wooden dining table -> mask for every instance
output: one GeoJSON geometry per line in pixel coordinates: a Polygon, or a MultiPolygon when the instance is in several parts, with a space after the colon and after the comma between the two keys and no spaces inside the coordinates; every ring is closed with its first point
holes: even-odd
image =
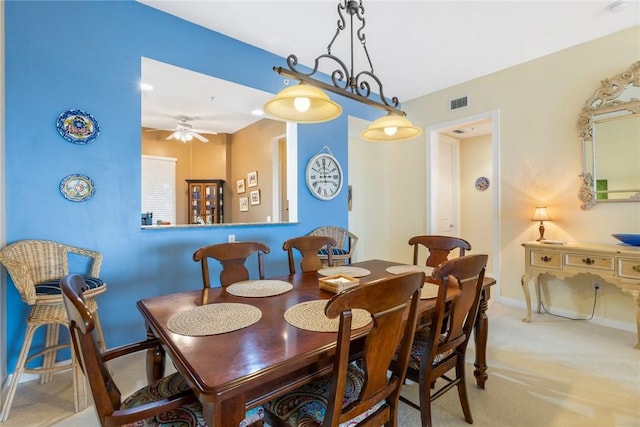
{"type": "MultiPolygon", "coordinates": [[[[316,332],[300,329],[287,323],[283,315],[287,309],[301,302],[331,298],[334,294],[319,288],[319,273],[307,272],[273,278],[291,283],[294,287],[289,292],[273,296],[256,298],[233,296],[222,287],[176,293],[139,300],[137,306],[145,320],[148,336],[158,338],[162,346],[147,351],[147,375],[150,382],[164,375],[164,355],[168,352],[175,367],[184,377],[202,404],[205,419],[209,427],[237,427],[245,416],[245,411],[329,373],[331,369],[335,352],[337,332],[316,332]],[[232,332],[203,336],[187,336],[172,332],[167,325],[174,315],[203,305],[216,303],[243,303],[257,307],[262,313],[260,320],[250,326],[232,332]]],[[[495,280],[487,277],[484,283],[482,298],[475,328],[476,359],[474,373],[478,387],[483,388],[487,379],[486,349],[488,329],[487,308],[491,285],[495,284],[495,280]]],[[[360,284],[391,276],[386,267],[402,264],[380,260],[371,260],[351,264],[371,271],[364,277],[360,277],[360,284]]],[[[419,305],[420,313],[426,315],[435,307],[435,299],[422,299],[419,305]]],[[[369,328],[363,327],[352,332],[352,346],[356,346],[369,328]]],[[[453,290],[449,298],[455,297],[453,290]]]]}

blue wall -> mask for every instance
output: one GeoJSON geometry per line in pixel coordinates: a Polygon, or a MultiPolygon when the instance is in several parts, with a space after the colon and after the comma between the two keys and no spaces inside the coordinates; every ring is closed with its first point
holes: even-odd
{"type": "MultiPolygon", "coordinates": [[[[135,2],[78,1],[7,1],[5,5],[6,78],[6,225],[8,242],[26,239],[49,239],[100,251],[104,256],[101,276],[108,284],[108,291],[98,298],[103,329],[109,347],[144,338],[144,324],[134,304],[142,298],[201,287],[200,267],[190,259],[194,251],[204,245],[226,241],[228,234],[235,234],[237,240],[259,240],[269,245],[272,253],[266,256],[266,276],[286,275],[288,268],[282,242],[288,238],[306,233],[320,225],[347,225],[347,186],[333,201],[320,201],[312,197],[304,183],[304,168],[309,158],[327,144],[340,161],[347,176],[347,115],[353,115],[370,119],[381,114],[347,99],[337,99],[345,110],[340,118],[325,124],[299,126],[298,161],[299,223],[186,229],[142,230],[140,226],[140,95],[138,89],[142,56],[165,62],[274,93],[282,89],[283,79],[272,71],[273,65],[285,65],[285,59],[135,2]],[[73,108],[87,110],[99,121],[101,133],[95,141],[85,146],[68,143],[56,132],[55,121],[60,113],[73,108]],[[63,199],[58,189],[61,179],[72,173],[86,174],[95,181],[95,196],[82,204],[63,199]]],[[[13,371],[24,332],[28,308],[10,282],[7,288],[7,370],[13,371]]]]}

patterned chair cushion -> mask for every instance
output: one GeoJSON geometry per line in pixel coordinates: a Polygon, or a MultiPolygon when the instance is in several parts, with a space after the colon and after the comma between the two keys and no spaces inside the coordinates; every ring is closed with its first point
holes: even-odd
{"type": "MultiPolygon", "coordinates": [[[[121,409],[131,408],[167,397],[189,388],[183,377],[178,373],[174,373],[155,382],[137,391],[122,402],[121,409]]],[[[126,426],[135,427],[160,426],[173,427],[177,426],[184,427],[207,427],[203,417],[201,404],[196,401],[176,409],[145,420],[129,424],[126,426]]],[[[258,407],[247,411],[245,420],[240,423],[239,427],[246,427],[264,418],[264,411],[262,407],[258,407]]]]}
{"type": "MultiPolygon", "coordinates": [[[[429,326],[421,326],[416,329],[409,362],[409,368],[419,371],[421,359],[425,351],[429,334],[429,326]]],[[[451,354],[454,350],[450,350],[443,353],[437,354],[432,364],[437,364],[451,354]]],[[[444,339],[443,335],[440,339],[444,339]]]]}
{"type": "MultiPolygon", "coordinates": [[[[332,377],[328,376],[317,381],[307,384],[292,392],[264,404],[264,409],[292,426],[301,426],[308,427],[321,425],[326,412],[326,407],[332,377]]],[[[348,368],[345,393],[342,403],[343,407],[356,400],[362,388],[364,381],[364,372],[355,363],[351,363],[348,368]]],[[[340,427],[354,426],[381,407],[386,402],[382,401],[364,413],[340,425],[340,427]]]]}
{"type": "MultiPolygon", "coordinates": [[[[61,295],[60,283],[60,279],[52,279],[35,285],[36,295],[61,295]]],[[[104,282],[101,279],[92,277],[83,277],[87,285],[89,290],[100,288],[98,287],[104,286],[104,282]]]]}
{"type": "MultiPolygon", "coordinates": [[[[348,253],[348,251],[344,249],[337,248],[333,248],[332,251],[332,255],[347,255],[348,253]]],[[[321,249],[318,251],[318,255],[328,255],[328,253],[327,249],[321,249]]]]}

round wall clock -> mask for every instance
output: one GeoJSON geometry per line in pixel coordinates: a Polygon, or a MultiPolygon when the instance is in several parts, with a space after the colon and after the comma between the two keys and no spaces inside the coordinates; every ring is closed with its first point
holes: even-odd
{"type": "Polygon", "coordinates": [[[330,200],[336,197],[339,193],[343,184],[343,173],[340,165],[337,159],[331,153],[320,153],[313,156],[309,161],[306,168],[305,176],[307,187],[313,196],[321,200],[330,200]]]}

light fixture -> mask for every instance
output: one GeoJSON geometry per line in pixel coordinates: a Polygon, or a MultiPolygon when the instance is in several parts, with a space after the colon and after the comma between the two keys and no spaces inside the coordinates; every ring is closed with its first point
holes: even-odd
{"type": "Polygon", "coordinates": [[[543,221],[549,221],[551,220],[548,215],[546,206],[537,206],[532,221],[540,221],[539,230],[540,236],[537,241],[545,240],[544,235],[545,229],[543,221]]]}
{"type": "Polygon", "coordinates": [[[373,72],[373,66],[366,46],[364,10],[361,0],[340,0],[337,8],[339,17],[336,31],[327,48],[327,53],[319,56],[315,59],[314,68],[308,73],[298,70],[298,57],[292,54],[287,57],[287,68],[273,67],[274,71],[281,75],[300,81],[300,84],[286,88],[265,104],[264,109],[267,114],[275,118],[301,123],[317,123],[333,120],[341,114],[342,108],[329,97],[323,90],[331,92],[386,111],[387,115],[376,120],[360,135],[363,139],[371,141],[399,141],[409,139],[420,135],[422,131],[405,118],[406,113],[398,108],[399,101],[395,96],[389,100],[385,97],[381,81],[373,72]],[[331,53],[331,49],[340,32],[347,27],[345,11],[349,16],[351,38],[350,49],[350,67],[331,53]],[[362,47],[371,71],[354,72],[354,36],[362,47]],[[312,77],[319,72],[320,60],[328,60],[335,69],[330,75],[330,84],[312,77]],[[372,99],[372,86],[377,89],[379,99],[372,99]],[[360,22],[359,27],[354,30],[354,18],[360,22]]]}

